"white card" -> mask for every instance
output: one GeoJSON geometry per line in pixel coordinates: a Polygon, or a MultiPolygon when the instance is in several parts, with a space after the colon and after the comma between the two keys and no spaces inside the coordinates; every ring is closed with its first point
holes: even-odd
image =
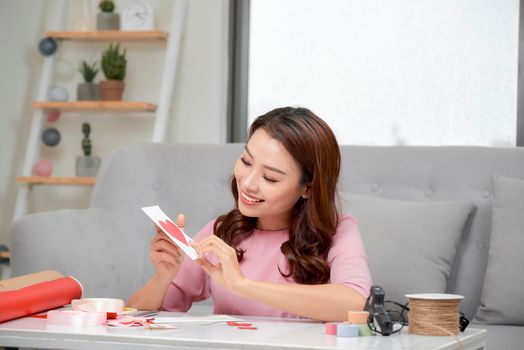
{"type": "Polygon", "coordinates": [[[189,246],[188,243],[193,241],[190,237],[185,234],[176,224],[176,223],[167,216],[162,210],[159,206],[152,206],[148,207],[143,207],[141,208],[157,226],[161,228],[164,233],[187,255],[193,260],[197,259],[198,255],[196,251],[193,247],[189,246]]]}

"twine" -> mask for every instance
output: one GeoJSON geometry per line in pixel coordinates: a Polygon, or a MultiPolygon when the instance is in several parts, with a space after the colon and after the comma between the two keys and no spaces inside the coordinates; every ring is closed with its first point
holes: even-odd
{"type": "Polygon", "coordinates": [[[410,308],[408,316],[409,318],[409,334],[430,335],[437,336],[441,335],[448,336],[457,336],[459,333],[459,311],[460,299],[445,300],[431,299],[423,299],[411,298],[409,304],[410,308]]]}

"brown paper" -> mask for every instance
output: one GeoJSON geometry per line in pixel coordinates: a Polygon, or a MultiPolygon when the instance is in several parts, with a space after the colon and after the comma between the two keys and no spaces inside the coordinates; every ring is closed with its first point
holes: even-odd
{"type": "Polygon", "coordinates": [[[48,270],[36,273],[28,274],[0,281],[0,291],[7,291],[14,290],[26,287],[38,283],[54,280],[59,278],[64,277],[59,271],[48,270]]]}

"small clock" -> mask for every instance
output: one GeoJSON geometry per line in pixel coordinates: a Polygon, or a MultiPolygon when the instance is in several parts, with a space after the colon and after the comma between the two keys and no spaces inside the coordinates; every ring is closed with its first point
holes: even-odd
{"type": "Polygon", "coordinates": [[[130,31],[149,30],[154,30],[154,13],[152,8],[150,4],[145,0],[129,0],[126,4],[122,6],[121,15],[122,13],[121,24],[121,29],[130,31]]]}

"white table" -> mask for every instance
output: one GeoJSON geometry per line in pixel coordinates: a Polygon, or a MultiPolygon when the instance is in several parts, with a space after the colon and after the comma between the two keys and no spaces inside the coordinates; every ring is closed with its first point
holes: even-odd
{"type": "MultiPolygon", "coordinates": [[[[419,350],[430,349],[461,349],[458,338],[465,349],[473,350],[484,349],[487,331],[479,329],[468,329],[456,338],[447,336],[429,336],[409,335],[407,330],[388,337],[380,336],[349,338],[325,335],[325,325],[321,323],[284,319],[252,317],[240,317],[258,328],[257,330],[242,330],[224,323],[203,325],[188,324],[180,325],[175,329],[151,330],[143,328],[86,327],[82,328],[47,326],[45,319],[31,318],[27,317],[7,322],[0,323],[0,346],[57,349],[181,349],[345,349],[415,349],[419,350]]],[[[163,317],[181,315],[176,313],[163,313],[163,317]]]]}

